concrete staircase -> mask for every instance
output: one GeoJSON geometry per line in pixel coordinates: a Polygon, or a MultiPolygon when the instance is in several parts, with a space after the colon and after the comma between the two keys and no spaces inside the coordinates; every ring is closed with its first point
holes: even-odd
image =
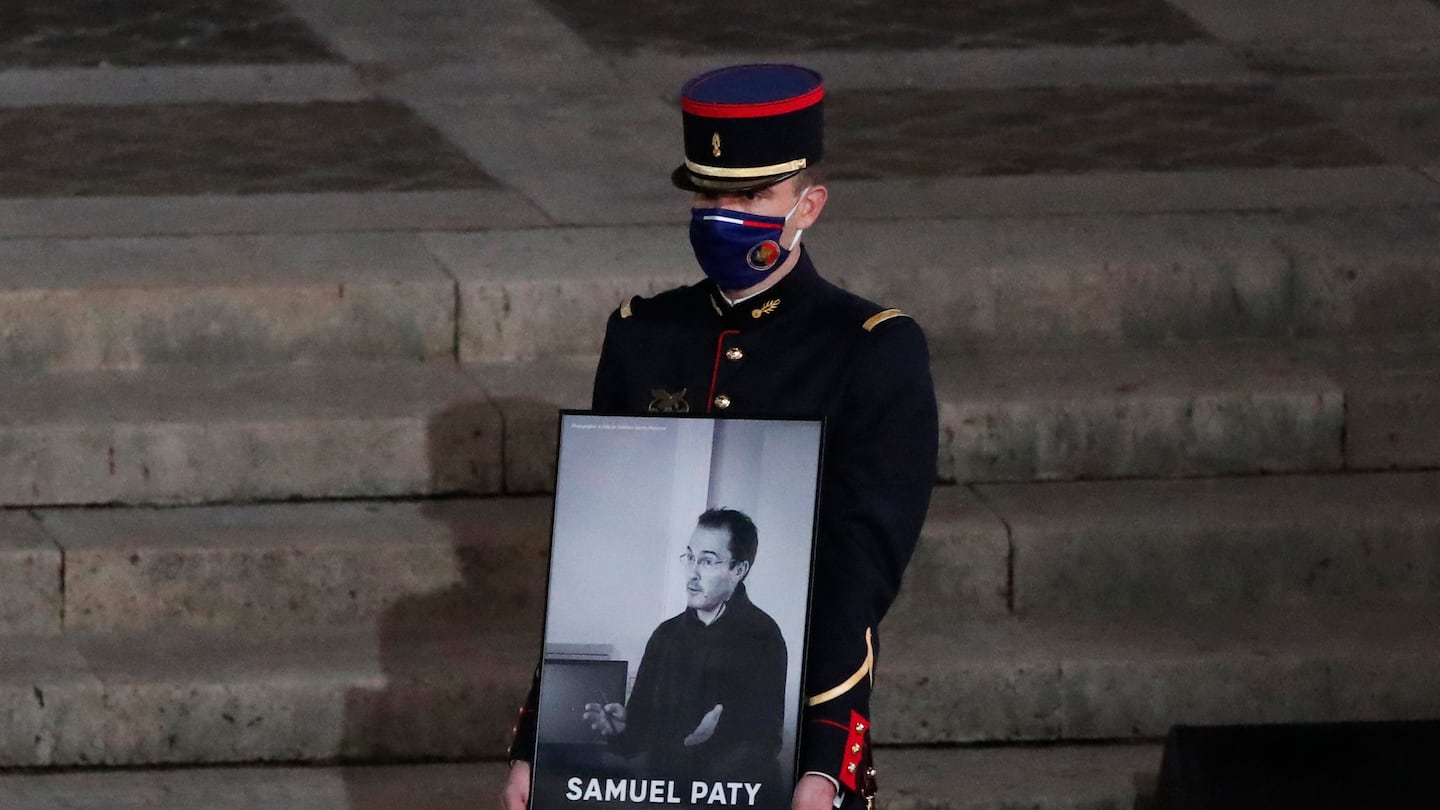
{"type": "MultiPolygon", "coordinates": [[[[367,269],[309,283],[306,260],[265,265],[286,284],[195,278],[161,286],[154,267],[218,248],[207,237],[126,240],[149,263],[109,267],[104,289],[15,287],[15,297],[67,298],[89,317],[15,319],[7,345],[54,348],[16,358],[0,417],[4,496],[0,601],[0,758],[13,767],[492,760],[500,756],[538,648],[557,407],[584,407],[594,357],[579,353],[604,317],[599,290],[650,289],[660,273],[618,276],[557,263],[544,283],[383,283],[366,290],[367,269]],[[475,300],[509,301],[514,328],[478,315],[475,300]],[[102,311],[117,300],[149,314],[129,321],[102,311]],[[45,344],[46,323],[74,331],[45,344]],[[145,330],[167,335],[160,351],[145,330]]],[[[1203,324],[1203,340],[1176,340],[1174,322],[1157,315],[1143,339],[1097,334],[1094,314],[1056,294],[1045,336],[976,335],[970,319],[930,314],[943,424],[935,501],[906,590],[889,621],[877,695],[878,739],[885,744],[985,746],[881,752],[904,804],[984,807],[1021,794],[1043,806],[1068,806],[1057,795],[1124,803],[1159,760],[1153,742],[1174,724],[1440,717],[1433,672],[1440,663],[1440,472],[1440,443],[1432,423],[1440,345],[1421,327],[1432,306],[1410,301],[1417,320],[1392,333],[1355,326],[1366,297],[1341,284],[1310,323],[1203,324]],[[1058,782],[1048,800],[1032,781],[995,782],[987,757],[1058,782]],[[950,798],[957,774],[973,773],[990,798],[971,805],[950,798]]],[[[501,771],[480,765],[344,771],[184,771],[113,775],[137,794],[247,796],[246,778],[279,795],[338,802],[411,781],[459,786],[491,791],[501,771]]],[[[1348,264],[1359,278],[1424,296],[1422,247],[1414,260],[1348,264]]],[[[1190,278],[1228,276],[1242,290],[1266,269],[1242,261],[1210,262],[1174,247],[1190,278]]],[[[77,252],[106,251],[107,241],[35,243],[35,273],[53,280],[77,252]]],[[[938,262],[906,276],[917,310],[955,294],[938,262]]],[[[0,786],[32,798],[81,790],[89,777],[9,777],[0,786]]],[[[881,266],[853,262],[845,282],[898,297],[905,287],[881,266]]],[[[313,257],[346,240],[329,236],[268,239],[313,257]]],[[[1108,307],[1146,313],[1147,291],[1110,289],[1108,307]]],[[[533,236],[504,233],[415,239],[485,246],[533,236]]],[[[854,255],[840,224],[816,255],[854,255]]],[[[564,238],[603,245],[613,232],[570,230],[564,238]]],[[[1068,252],[1102,251],[1078,230],[1068,252]]],[[[1012,296],[998,267],[991,301],[1012,296]]],[[[1323,274],[1289,254],[1289,272],[1323,274]]],[[[1430,216],[1427,209],[1385,212],[1395,218],[1430,216]]]]}
{"type": "MultiPolygon", "coordinates": [[[[643,51],[618,56],[582,43],[551,3],[505,0],[452,17],[437,5],[288,3],[347,60],[324,66],[0,71],[0,110],[48,104],[399,100],[497,179],[494,189],[0,198],[0,769],[0,808],[458,807],[493,801],[511,721],[538,653],[558,407],[585,407],[604,318],[620,299],[693,280],[680,199],[662,184],[675,156],[639,146],[670,143],[673,87],[705,60],[643,51]]],[[[928,86],[1257,82],[1278,70],[1289,91],[1346,124],[1384,165],[835,179],[832,208],[806,241],[823,273],[852,289],[915,314],[931,336],[942,423],[934,504],[903,594],[887,621],[874,710],[887,803],[904,808],[1133,808],[1159,766],[1158,740],[1172,724],[1440,717],[1440,240],[1440,156],[1408,152],[1385,117],[1411,114],[1397,100],[1368,117],[1345,105],[1340,82],[1396,74],[1433,81],[1440,10],[1416,0],[1402,31],[1350,28],[1356,42],[1272,39],[1261,5],[1176,1],[1224,42],[1168,46],[813,54],[838,90],[928,86]]],[[[1365,12],[1337,2],[1328,31],[1365,12]]]]}

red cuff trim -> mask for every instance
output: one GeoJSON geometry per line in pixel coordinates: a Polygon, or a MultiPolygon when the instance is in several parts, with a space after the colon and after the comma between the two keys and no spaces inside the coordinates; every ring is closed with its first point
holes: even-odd
{"type": "Polygon", "coordinates": [[[858,790],[858,782],[863,764],[869,721],[857,712],[851,711],[850,722],[839,777],[840,781],[844,786],[853,791],[858,790]]]}

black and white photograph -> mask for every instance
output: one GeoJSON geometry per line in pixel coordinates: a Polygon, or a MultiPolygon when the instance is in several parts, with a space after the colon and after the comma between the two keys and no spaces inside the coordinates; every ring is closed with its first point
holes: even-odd
{"type": "Polygon", "coordinates": [[[670,805],[760,808],[787,806],[794,781],[795,745],[813,544],[821,434],[819,421],[597,416],[570,412],[562,416],[532,799],[534,807],[670,805]]]}

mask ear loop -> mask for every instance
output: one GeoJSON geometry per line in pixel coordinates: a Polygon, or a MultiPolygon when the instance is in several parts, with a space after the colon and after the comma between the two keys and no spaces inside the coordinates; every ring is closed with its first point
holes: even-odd
{"type": "MultiPolygon", "coordinates": [[[[801,191],[797,200],[785,217],[787,223],[805,197],[805,195],[811,188],[811,186],[806,186],[801,191]]],[[[797,229],[790,244],[786,249],[788,251],[793,251],[798,243],[805,229],[797,229]]]]}

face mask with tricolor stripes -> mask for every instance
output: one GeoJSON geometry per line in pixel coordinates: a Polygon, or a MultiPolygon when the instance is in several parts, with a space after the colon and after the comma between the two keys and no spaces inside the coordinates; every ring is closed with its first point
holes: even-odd
{"type": "Polygon", "coordinates": [[[705,274],[723,290],[733,291],[744,290],[762,283],[774,269],[781,265],[798,244],[802,231],[797,230],[789,245],[783,247],[779,242],[783,228],[798,207],[807,187],[784,217],[768,216],[721,208],[692,208],[690,239],[697,261],[705,274]]]}

